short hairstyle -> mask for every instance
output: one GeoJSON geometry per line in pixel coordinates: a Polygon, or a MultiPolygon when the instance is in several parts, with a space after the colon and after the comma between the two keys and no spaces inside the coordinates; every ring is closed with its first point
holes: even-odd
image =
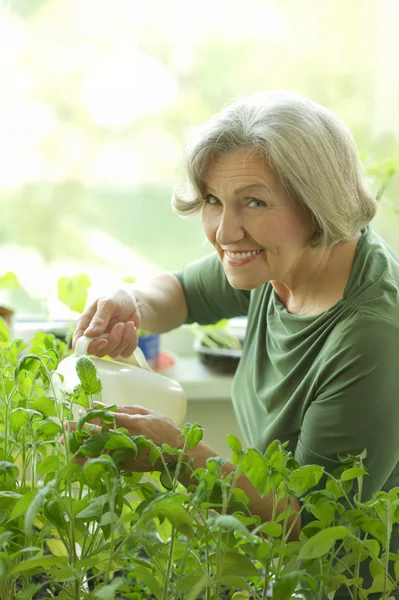
{"type": "Polygon", "coordinates": [[[327,246],[351,239],[374,218],[377,210],[377,201],[372,193],[366,177],[350,130],[336,114],[324,107],[294,92],[278,91],[263,91],[233,103],[214,116],[197,130],[191,141],[187,144],[184,155],[184,184],[175,188],[172,198],[172,205],[175,212],[182,216],[198,213],[204,205],[204,174],[211,161],[225,154],[242,149],[252,149],[258,151],[276,172],[283,186],[293,201],[308,213],[313,223],[313,234],[309,243],[314,247],[327,246]]]}

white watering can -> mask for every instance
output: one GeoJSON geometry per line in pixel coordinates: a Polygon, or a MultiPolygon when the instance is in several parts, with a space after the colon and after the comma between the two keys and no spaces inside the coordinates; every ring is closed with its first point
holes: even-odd
{"type": "MultiPolygon", "coordinates": [[[[95,365],[98,376],[102,384],[102,392],[94,399],[109,405],[139,405],[170,417],[178,425],[182,423],[186,413],[187,405],[187,400],[185,392],[179,383],[169,378],[154,372],[148,364],[140,348],[138,346],[129,359],[107,360],[93,356],[90,357],[95,365]]],[[[63,383],[59,377],[54,377],[53,381],[56,388],[70,392],[80,383],[76,370],[76,364],[79,357],[87,354],[88,345],[96,338],[81,336],[76,343],[74,354],[66,358],[59,363],[56,372],[64,377],[63,383]]]]}

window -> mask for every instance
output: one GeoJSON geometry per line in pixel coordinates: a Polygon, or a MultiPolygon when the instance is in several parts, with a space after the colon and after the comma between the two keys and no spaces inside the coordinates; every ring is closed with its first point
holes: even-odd
{"type": "MultiPolygon", "coordinates": [[[[294,89],[337,111],[352,129],[367,167],[398,154],[399,122],[399,74],[396,63],[399,52],[399,4],[394,0],[369,3],[328,0],[324,2],[287,0],[204,0],[200,3],[183,0],[22,0],[3,1],[0,10],[0,210],[0,276],[9,270],[16,273],[23,287],[1,291],[1,301],[16,309],[18,316],[49,314],[54,317],[64,316],[62,305],[56,301],[56,280],[61,276],[87,272],[92,282],[92,298],[118,286],[123,277],[137,277],[164,269],[176,269],[208,252],[199,218],[183,222],[170,208],[171,189],[179,181],[182,149],[189,130],[234,99],[264,88],[294,89]]],[[[385,201],[375,225],[399,253],[398,219],[393,201],[399,196],[398,178],[393,178],[385,190],[385,201]]]]}

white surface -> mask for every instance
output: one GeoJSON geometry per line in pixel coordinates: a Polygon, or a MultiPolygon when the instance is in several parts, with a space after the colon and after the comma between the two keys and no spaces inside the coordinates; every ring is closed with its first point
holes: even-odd
{"type": "Polygon", "coordinates": [[[180,383],[186,392],[189,401],[200,401],[204,399],[208,399],[230,401],[231,397],[231,393],[232,377],[228,375],[221,375],[215,374],[200,363],[199,359],[195,356],[177,357],[177,361],[175,367],[165,372],[165,375],[174,379],[180,383]]]}
{"type": "Polygon", "coordinates": [[[176,365],[163,374],[179,381],[185,390],[189,401],[198,401],[204,399],[223,400],[230,401],[231,397],[231,388],[233,377],[229,375],[221,375],[213,372],[202,364],[199,359],[193,348],[194,337],[188,327],[183,326],[179,328],[161,336],[161,347],[164,351],[169,352],[176,358],[176,365]]]}

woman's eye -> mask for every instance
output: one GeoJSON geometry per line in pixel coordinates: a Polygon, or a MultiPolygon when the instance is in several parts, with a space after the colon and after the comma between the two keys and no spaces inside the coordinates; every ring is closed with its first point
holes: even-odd
{"type": "Polygon", "coordinates": [[[251,198],[251,199],[248,200],[248,206],[256,208],[259,207],[266,207],[266,203],[265,201],[251,198]]]}
{"type": "Polygon", "coordinates": [[[220,203],[219,199],[214,196],[210,194],[209,194],[205,196],[205,202],[211,205],[216,205],[220,203]]]}

